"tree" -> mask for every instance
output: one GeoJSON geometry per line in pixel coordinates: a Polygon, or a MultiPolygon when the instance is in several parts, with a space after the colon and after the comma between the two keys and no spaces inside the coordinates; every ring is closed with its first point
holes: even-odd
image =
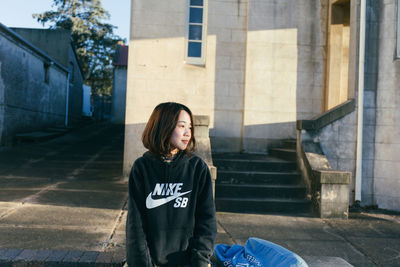
{"type": "Polygon", "coordinates": [[[73,43],[76,49],[77,55],[83,70],[84,80],[85,84],[90,85],[95,93],[101,95],[111,93],[112,83],[112,61],[118,42],[123,39],[113,33],[114,25],[102,22],[110,18],[109,13],[101,6],[101,0],[53,0],[52,7],[57,9],[38,14],[33,14],[34,18],[44,26],[48,22],[51,29],[66,29],[71,31],[73,43]]]}

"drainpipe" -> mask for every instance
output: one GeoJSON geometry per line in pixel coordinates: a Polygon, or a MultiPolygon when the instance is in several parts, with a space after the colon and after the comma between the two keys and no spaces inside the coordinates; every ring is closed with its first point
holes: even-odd
{"type": "Polygon", "coordinates": [[[69,126],[68,125],[69,108],[69,80],[70,74],[68,71],[67,75],[67,79],[66,92],[66,104],[65,121],[65,127],[69,126]]]}
{"type": "Polygon", "coordinates": [[[360,0],[361,9],[360,12],[360,27],[359,50],[359,59],[358,82],[358,103],[357,136],[357,144],[356,167],[355,192],[355,202],[361,202],[362,176],[362,164],[363,130],[363,119],[364,91],[364,72],[365,50],[366,12],[366,0],[360,0]]]}

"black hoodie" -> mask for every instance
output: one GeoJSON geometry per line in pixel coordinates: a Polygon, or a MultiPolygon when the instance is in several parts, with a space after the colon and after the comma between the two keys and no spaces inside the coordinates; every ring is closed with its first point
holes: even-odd
{"type": "Polygon", "coordinates": [[[127,262],[130,267],[153,267],[154,265],[177,266],[189,264],[193,267],[207,266],[212,253],[217,230],[216,225],[215,209],[212,192],[212,182],[208,167],[199,157],[180,152],[172,162],[164,162],[160,156],[147,151],[143,156],[137,159],[133,165],[129,180],[128,214],[126,228],[126,235],[127,262]]]}

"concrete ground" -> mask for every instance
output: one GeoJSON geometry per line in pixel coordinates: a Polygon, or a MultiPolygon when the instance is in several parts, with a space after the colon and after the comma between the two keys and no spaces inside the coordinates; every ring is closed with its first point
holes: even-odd
{"type": "MultiPolygon", "coordinates": [[[[29,144],[19,144],[13,148],[0,150],[0,266],[3,259],[27,255],[32,258],[36,251],[41,251],[42,258],[60,255],[66,258],[77,258],[87,256],[86,260],[97,257],[99,252],[117,255],[122,259],[125,252],[125,232],[127,185],[121,175],[123,152],[123,127],[101,123],[94,123],[74,130],[61,137],[49,141],[29,144]]],[[[355,213],[350,213],[349,220],[324,220],[307,215],[297,216],[281,214],[260,215],[239,213],[217,213],[218,225],[217,243],[234,244],[244,244],[249,237],[257,237],[274,242],[295,252],[305,259],[311,266],[348,266],[348,263],[355,266],[400,266],[400,214],[374,210],[355,213]]]]}

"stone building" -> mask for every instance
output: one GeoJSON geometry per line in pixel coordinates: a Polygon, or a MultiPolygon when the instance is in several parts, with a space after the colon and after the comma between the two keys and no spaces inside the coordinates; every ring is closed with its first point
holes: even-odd
{"type": "Polygon", "coordinates": [[[31,131],[54,125],[63,125],[65,120],[66,100],[68,69],[56,60],[22,37],[4,25],[0,23],[0,146],[7,146],[12,144],[14,135],[18,133],[31,131]]]}
{"type": "Polygon", "coordinates": [[[128,52],[129,48],[123,44],[119,45],[115,54],[113,65],[114,66],[113,75],[112,101],[111,116],[111,122],[119,124],[125,124],[125,109],[126,93],[127,71],[128,52]]]}
{"type": "Polygon", "coordinates": [[[400,4],[398,0],[375,1],[371,0],[279,0],[200,0],[174,1],[134,0],[131,6],[131,25],[126,104],[126,123],[124,173],[127,174],[135,158],[141,155],[144,149],[140,141],[141,133],[153,108],[160,102],[169,101],[181,102],[189,106],[195,114],[206,115],[210,117],[210,139],[213,152],[235,152],[268,153],[269,149],[280,145],[284,139],[298,138],[297,130],[306,138],[320,146],[333,169],[351,172],[350,197],[351,202],[358,201],[364,206],[375,205],[383,209],[400,210],[400,157],[398,153],[400,149],[400,95],[399,91],[400,63],[400,4]]]}
{"type": "Polygon", "coordinates": [[[83,73],[75,51],[71,36],[71,31],[60,29],[43,29],[21,28],[11,28],[17,33],[56,60],[69,70],[69,84],[68,107],[68,123],[72,123],[81,119],[82,114],[83,92],[83,73]]]}

